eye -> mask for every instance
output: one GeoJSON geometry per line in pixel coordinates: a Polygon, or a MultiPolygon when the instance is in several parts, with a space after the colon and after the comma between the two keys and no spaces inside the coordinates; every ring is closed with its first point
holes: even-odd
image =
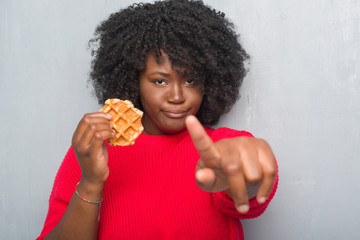
{"type": "Polygon", "coordinates": [[[153,79],[153,83],[157,85],[165,85],[166,83],[164,79],[155,79],[154,81],[153,79]]]}
{"type": "Polygon", "coordinates": [[[193,85],[194,84],[194,80],[191,79],[187,79],[185,83],[187,85],[193,85]]]}

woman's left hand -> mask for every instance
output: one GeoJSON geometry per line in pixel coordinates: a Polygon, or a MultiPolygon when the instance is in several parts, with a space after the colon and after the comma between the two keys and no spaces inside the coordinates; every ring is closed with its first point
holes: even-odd
{"type": "Polygon", "coordinates": [[[268,144],[265,140],[248,137],[239,137],[221,140],[215,143],[211,140],[198,120],[193,115],[186,118],[186,126],[191,136],[195,146],[200,155],[196,170],[195,178],[198,186],[204,191],[213,192],[226,191],[232,198],[239,213],[246,213],[249,209],[249,195],[248,191],[251,186],[256,186],[255,191],[258,203],[264,203],[270,192],[274,183],[277,167],[273,152],[268,144]]]}

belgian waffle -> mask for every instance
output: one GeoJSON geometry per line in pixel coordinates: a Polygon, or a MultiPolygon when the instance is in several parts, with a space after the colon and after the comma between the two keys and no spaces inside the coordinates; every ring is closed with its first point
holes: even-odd
{"type": "Polygon", "coordinates": [[[122,146],[133,145],[136,139],[142,132],[144,128],[143,127],[141,121],[143,115],[142,111],[134,107],[134,105],[128,100],[123,101],[119,99],[108,99],[105,103],[104,107],[99,111],[111,114],[113,116],[110,121],[115,131],[115,137],[107,142],[112,146],[116,146],[118,145],[122,146]]]}

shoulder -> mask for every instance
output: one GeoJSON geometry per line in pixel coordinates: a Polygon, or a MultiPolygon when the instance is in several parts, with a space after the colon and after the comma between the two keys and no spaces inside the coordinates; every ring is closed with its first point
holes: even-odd
{"type": "Polygon", "coordinates": [[[205,127],[205,129],[207,133],[211,138],[214,142],[225,138],[242,137],[254,137],[250,132],[242,130],[237,130],[225,127],[223,127],[215,129],[207,127],[205,127]]]}

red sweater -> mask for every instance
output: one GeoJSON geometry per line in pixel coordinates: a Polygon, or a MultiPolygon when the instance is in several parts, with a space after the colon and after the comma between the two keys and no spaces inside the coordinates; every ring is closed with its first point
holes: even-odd
{"type": "MultiPolygon", "coordinates": [[[[185,130],[180,133],[168,135],[151,135],[141,134],[133,146],[121,147],[108,146],[110,174],[105,185],[98,232],[98,239],[204,239],[245,239],[239,219],[245,219],[257,217],[263,213],[274,195],[277,187],[278,177],[276,177],[274,186],[266,203],[260,205],[255,198],[250,200],[250,209],[248,213],[242,215],[236,211],[233,201],[223,192],[209,193],[198,188],[195,181],[195,169],[199,156],[187,131],[185,130]]],[[[55,180],[49,202],[49,211],[42,231],[38,239],[43,239],[57,224],[63,215],[74,192],[77,183],[81,177],[81,171],[72,148],[70,148],[60,167],[55,180]]],[[[226,128],[212,129],[206,128],[207,132],[215,142],[221,139],[239,136],[252,136],[249,132],[237,131],[226,128]]]]}

